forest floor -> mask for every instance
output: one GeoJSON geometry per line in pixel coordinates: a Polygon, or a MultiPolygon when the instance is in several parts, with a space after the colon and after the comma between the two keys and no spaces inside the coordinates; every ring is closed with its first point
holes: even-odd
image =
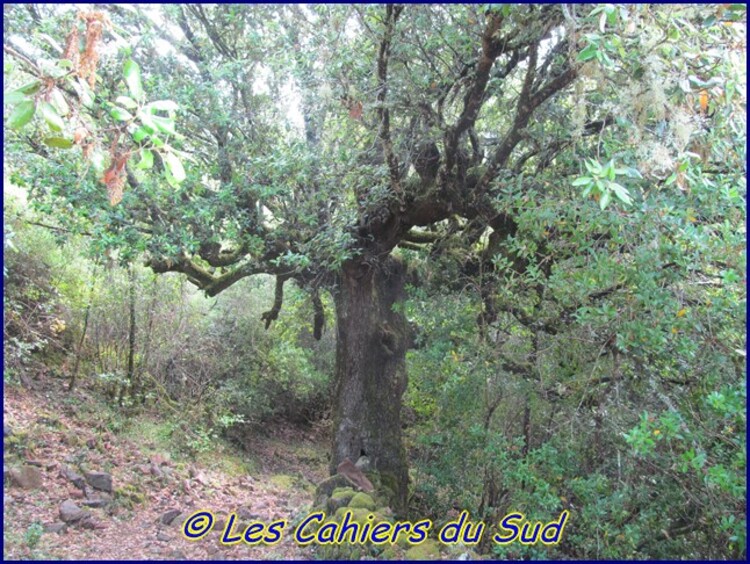
{"type": "Polygon", "coordinates": [[[141,414],[126,419],[101,403],[95,395],[84,391],[66,392],[63,381],[47,378],[31,386],[4,386],[4,559],[138,559],[142,560],[305,559],[315,558],[311,548],[300,547],[292,540],[291,527],[310,511],[316,484],[326,477],[327,432],[280,425],[248,440],[244,454],[222,442],[189,456],[175,452],[170,438],[181,432],[153,415],[141,414]],[[199,541],[187,541],[180,530],[185,518],[197,510],[210,510],[219,519],[233,512],[237,514],[240,535],[246,523],[258,521],[290,520],[281,542],[273,546],[221,545],[221,527],[199,541]],[[87,472],[104,473],[99,475],[100,489],[90,488],[91,476],[87,472]],[[112,492],[107,494],[108,481],[111,476],[112,492]]]}

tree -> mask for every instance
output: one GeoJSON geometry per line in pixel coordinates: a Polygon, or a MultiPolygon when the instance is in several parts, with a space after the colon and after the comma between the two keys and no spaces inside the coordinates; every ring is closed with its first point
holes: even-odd
{"type": "MultiPolygon", "coordinates": [[[[311,293],[318,336],[326,323],[319,292],[330,291],[334,297],[337,338],[332,473],[343,459],[366,455],[394,492],[397,509],[406,505],[408,474],[400,422],[401,399],[407,385],[405,355],[414,338],[402,307],[409,275],[405,249],[450,262],[463,274],[512,272],[523,280],[514,296],[502,298],[497,276],[488,276],[478,293],[483,305],[477,321],[484,332],[506,314],[539,331],[560,331],[544,308],[556,307],[563,325],[578,311],[628,287],[614,278],[607,286],[582,288],[576,299],[563,304],[549,284],[557,265],[578,259],[597,242],[613,240],[611,227],[635,231],[650,203],[649,190],[655,182],[670,190],[685,190],[685,162],[692,166],[686,142],[665,143],[696,122],[708,125],[720,106],[731,108],[729,85],[714,79],[729,72],[685,55],[738,37],[743,12],[733,7],[585,7],[568,5],[410,6],[166,6],[150,10],[111,6],[105,14],[32,5],[11,8],[4,50],[16,76],[32,75],[33,83],[11,89],[7,126],[20,132],[5,143],[24,143],[37,156],[8,161],[16,182],[27,184],[36,201],[50,211],[70,213],[59,220],[91,231],[93,248],[128,261],[144,255],[154,272],[180,272],[212,297],[244,277],[266,272],[277,276],[273,307],[262,316],[269,327],[282,309],[284,285],[291,280],[311,293]],[[564,213],[537,217],[541,227],[531,243],[518,245],[533,213],[529,207],[546,193],[560,195],[564,213]],[[679,78],[677,97],[686,109],[680,123],[659,83],[679,78]],[[578,233],[574,218],[601,218],[601,228],[578,233]],[[86,160],[66,160],[61,150],[81,147],[86,160]],[[655,158],[640,159],[636,147],[651,142],[655,158]],[[53,37],[59,29],[71,30],[64,50],[53,37]],[[99,58],[106,48],[119,50],[121,57],[99,58]],[[39,143],[39,129],[54,132],[39,143]],[[683,36],[691,25],[700,33],[683,36]]],[[[627,250],[619,248],[620,260],[630,260],[627,250]]],[[[700,136],[688,133],[686,141],[700,142],[700,136]]],[[[505,360],[500,371],[515,368],[505,360]]]]}

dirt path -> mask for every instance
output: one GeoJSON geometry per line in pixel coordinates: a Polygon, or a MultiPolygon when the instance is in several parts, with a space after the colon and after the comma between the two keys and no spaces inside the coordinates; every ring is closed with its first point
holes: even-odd
{"type": "Polygon", "coordinates": [[[146,438],[126,437],[95,426],[55,400],[56,393],[5,388],[4,419],[13,435],[5,439],[4,465],[17,469],[34,465],[36,475],[41,477],[41,487],[27,490],[6,480],[4,487],[4,558],[9,559],[144,559],[311,559],[311,549],[298,547],[292,539],[294,521],[307,514],[312,501],[314,483],[325,477],[325,443],[319,434],[283,428],[269,437],[253,439],[254,471],[237,470],[237,454],[227,461],[221,453],[210,453],[194,462],[175,461],[146,438]],[[257,521],[268,523],[281,519],[289,520],[281,542],[272,546],[249,546],[242,542],[232,546],[221,546],[219,529],[192,543],[182,536],[180,524],[187,515],[200,510],[211,510],[220,520],[235,511],[239,524],[257,521]],[[68,499],[83,509],[86,499],[103,497],[100,493],[86,486],[86,494],[63,473],[66,468],[82,474],[82,468],[111,474],[115,492],[111,501],[101,508],[86,508],[91,518],[65,527],[64,531],[39,534],[41,526],[61,526],[60,505],[68,499]],[[170,526],[161,523],[170,510],[181,514],[170,526]]]}

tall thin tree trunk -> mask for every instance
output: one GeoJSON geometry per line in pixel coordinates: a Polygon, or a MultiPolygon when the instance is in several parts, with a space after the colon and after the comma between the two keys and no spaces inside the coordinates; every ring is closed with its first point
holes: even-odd
{"type": "Polygon", "coordinates": [[[89,289],[89,295],[85,310],[84,323],[81,335],[75,354],[75,363],[69,381],[68,390],[71,391],[74,389],[76,382],[79,368],[83,345],[86,337],[95,288],[96,276],[96,266],[93,267],[89,289]]]}
{"type": "MultiPolygon", "coordinates": [[[[154,312],[158,297],[157,291],[158,285],[158,277],[154,273],[151,292],[151,297],[148,308],[145,334],[143,338],[144,343],[141,361],[138,368],[140,376],[148,368],[148,364],[150,357],[152,329],[153,329],[154,312]]],[[[145,403],[145,393],[143,393],[143,382],[139,377],[139,390],[136,391],[141,395],[141,403],[145,403]]]]}
{"type": "Polygon", "coordinates": [[[137,384],[135,373],[136,332],[136,290],[135,292],[136,280],[135,271],[131,265],[129,268],[129,320],[128,343],[127,378],[127,385],[121,389],[119,397],[119,404],[122,405],[126,387],[130,390],[131,396],[137,384]]]}
{"type": "Polygon", "coordinates": [[[405,356],[409,341],[408,326],[401,310],[393,307],[404,302],[405,269],[395,258],[388,258],[378,264],[351,263],[344,268],[335,295],[338,331],[334,404],[334,441],[330,472],[335,474],[338,464],[346,458],[356,463],[360,456],[367,456],[373,469],[379,472],[382,483],[392,491],[393,498],[391,502],[395,511],[402,512],[406,509],[408,486],[407,460],[402,438],[400,415],[403,395],[407,382],[405,356]]]}

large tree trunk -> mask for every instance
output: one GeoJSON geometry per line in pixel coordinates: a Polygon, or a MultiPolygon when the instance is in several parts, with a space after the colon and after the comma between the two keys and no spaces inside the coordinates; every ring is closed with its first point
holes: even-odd
{"type": "Polygon", "coordinates": [[[400,416],[402,397],[407,383],[405,356],[409,340],[406,320],[400,308],[393,309],[394,304],[403,304],[405,277],[404,265],[390,257],[377,264],[349,264],[343,269],[335,296],[337,319],[337,347],[334,407],[334,438],[331,474],[335,473],[337,465],[346,457],[355,462],[362,456],[367,456],[373,469],[379,472],[383,484],[394,492],[393,509],[400,512],[406,509],[408,478],[406,455],[402,440],[400,416]]]}

